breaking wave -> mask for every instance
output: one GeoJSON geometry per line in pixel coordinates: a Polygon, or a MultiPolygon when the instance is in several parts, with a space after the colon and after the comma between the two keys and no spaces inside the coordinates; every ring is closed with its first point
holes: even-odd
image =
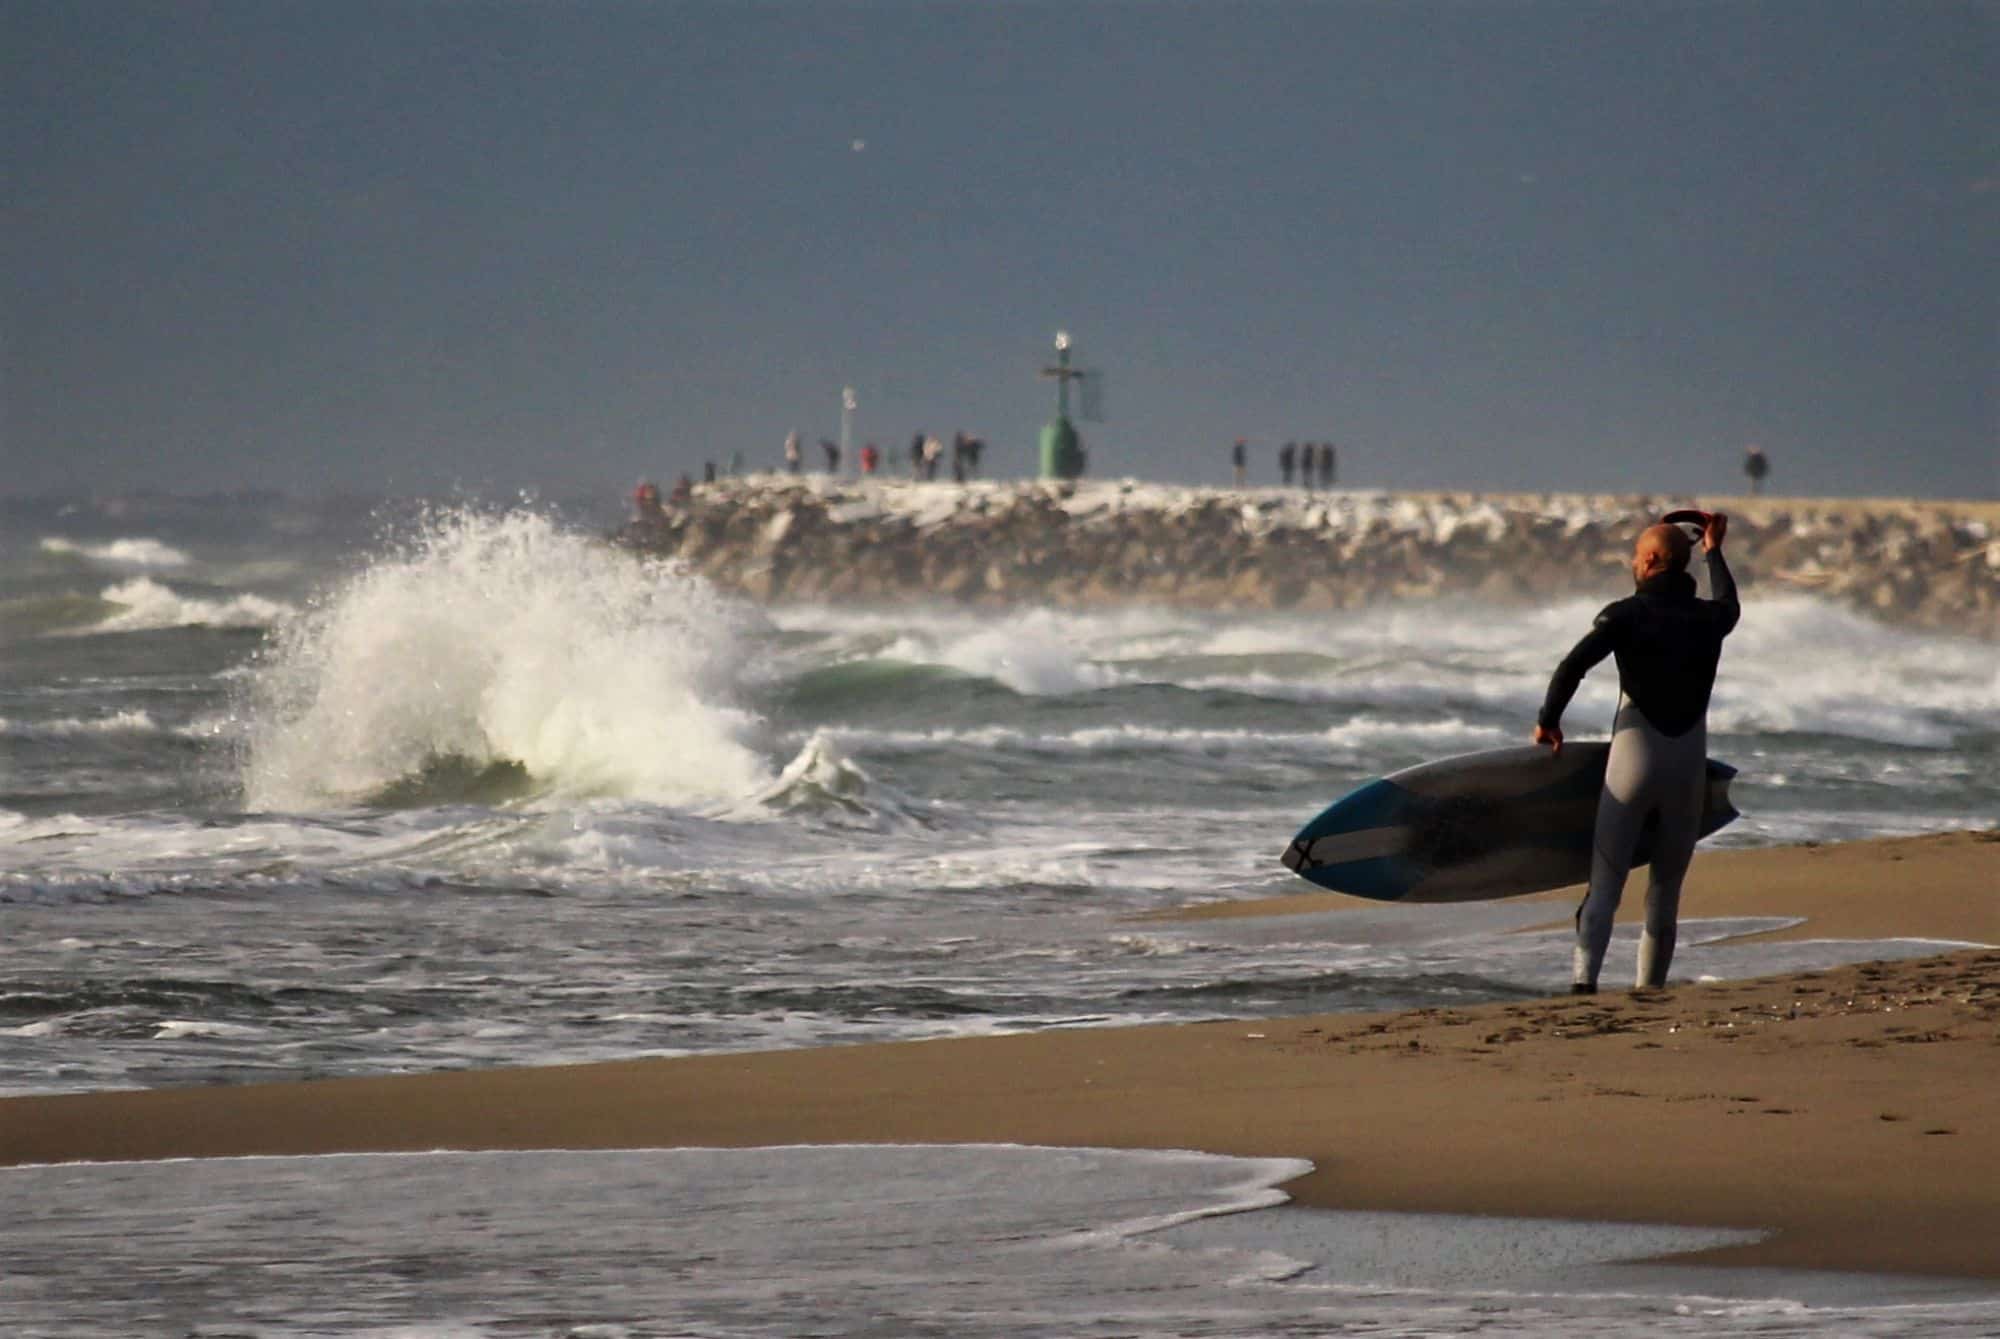
{"type": "Polygon", "coordinates": [[[758,719],[733,701],[733,684],[744,662],[743,611],[674,566],[641,562],[524,509],[493,515],[463,509],[429,516],[412,539],[376,559],[278,629],[250,680],[245,795],[256,808],[297,809],[389,799],[409,803],[439,796],[527,792],[628,797],[672,805],[740,798],[768,780],[768,769],[750,744],[758,719]]]}
{"type": "Polygon", "coordinates": [[[816,731],[776,779],[752,798],[750,809],[829,821],[838,826],[928,825],[929,819],[912,799],[885,785],[840,752],[829,731],[816,731]]]}

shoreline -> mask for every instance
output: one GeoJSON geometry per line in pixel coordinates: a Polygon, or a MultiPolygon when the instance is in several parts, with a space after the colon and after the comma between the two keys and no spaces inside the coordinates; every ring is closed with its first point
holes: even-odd
{"type": "MultiPolygon", "coordinates": [[[[1764,1240],[1684,1257],[1700,1263],[2000,1279],[2000,1197],[1992,1192],[1992,1150],[2000,1145],[2000,949],[1970,948],[1930,957],[1633,992],[1415,1010],[1104,1029],[260,1085],[68,1094],[0,1099],[0,1164],[454,1148],[742,1147],[798,1143],[995,1143],[1186,1150],[1311,1160],[1315,1170],[1286,1188],[1302,1206],[1763,1229],[1764,1240]]],[[[1904,937],[2000,943],[2000,833],[1957,833],[1846,845],[1702,853],[1684,915],[1805,914],[1809,936],[1873,938],[1885,913],[1904,937]]]]}

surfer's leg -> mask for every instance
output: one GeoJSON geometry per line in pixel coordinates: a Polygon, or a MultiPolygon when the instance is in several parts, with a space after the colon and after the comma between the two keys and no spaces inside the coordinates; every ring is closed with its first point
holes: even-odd
{"type": "Polygon", "coordinates": [[[1621,711],[1616,722],[1595,822],[1589,887],[1576,919],[1577,932],[1573,963],[1573,988],[1594,989],[1611,937],[1615,915],[1649,806],[1647,793],[1648,751],[1644,732],[1627,727],[1625,712],[1621,711]]]}
{"type": "Polygon", "coordinates": [[[1682,886],[1698,836],[1706,783],[1706,729],[1699,725],[1677,739],[1654,734],[1653,749],[1659,782],[1659,821],[1650,868],[1645,920],[1638,951],[1635,983],[1640,989],[1664,986],[1676,946],[1678,910],[1682,886]]]}

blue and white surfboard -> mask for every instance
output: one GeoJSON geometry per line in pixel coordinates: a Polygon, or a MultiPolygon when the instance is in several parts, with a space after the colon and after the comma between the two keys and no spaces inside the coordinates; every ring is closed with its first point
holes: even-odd
{"type": "MultiPolygon", "coordinates": [[[[1418,902],[1470,901],[1517,896],[1588,880],[1595,816],[1610,746],[1602,742],[1567,744],[1558,755],[1534,745],[1459,756],[1415,767],[1369,782],[1330,806],[1300,830],[1280,859],[1286,866],[1321,888],[1376,900],[1418,902]]],[[[1728,795],[1735,768],[1710,758],[1700,835],[1704,838],[1739,816],[1728,795]]],[[[1651,860],[1651,829],[1641,838],[1634,869],[1651,860]]]]}

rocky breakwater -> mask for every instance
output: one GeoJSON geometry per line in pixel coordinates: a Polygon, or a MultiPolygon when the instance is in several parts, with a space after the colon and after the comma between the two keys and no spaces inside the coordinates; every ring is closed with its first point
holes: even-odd
{"type": "Polygon", "coordinates": [[[1700,504],[1729,511],[1731,564],[1745,590],[1809,592],[1857,606],[1882,618],[2000,638],[2000,504],[1831,499],[1708,499],[1638,496],[1422,494],[1194,488],[1114,481],[948,484],[755,476],[701,485],[654,524],[627,526],[618,539],[644,552],[679,559],[720,586],[758,600],[855,601],[919,598],[977,603],[1040,602],[1068,606],[1150,602],[1209,608],[1331,610],[1386,600],[1476,599],[1485,602],[1531,602],[1569,594],[1613,597],[1627,587],[1623,564],[1636,531],[1670,509],[1700,504]]]}

